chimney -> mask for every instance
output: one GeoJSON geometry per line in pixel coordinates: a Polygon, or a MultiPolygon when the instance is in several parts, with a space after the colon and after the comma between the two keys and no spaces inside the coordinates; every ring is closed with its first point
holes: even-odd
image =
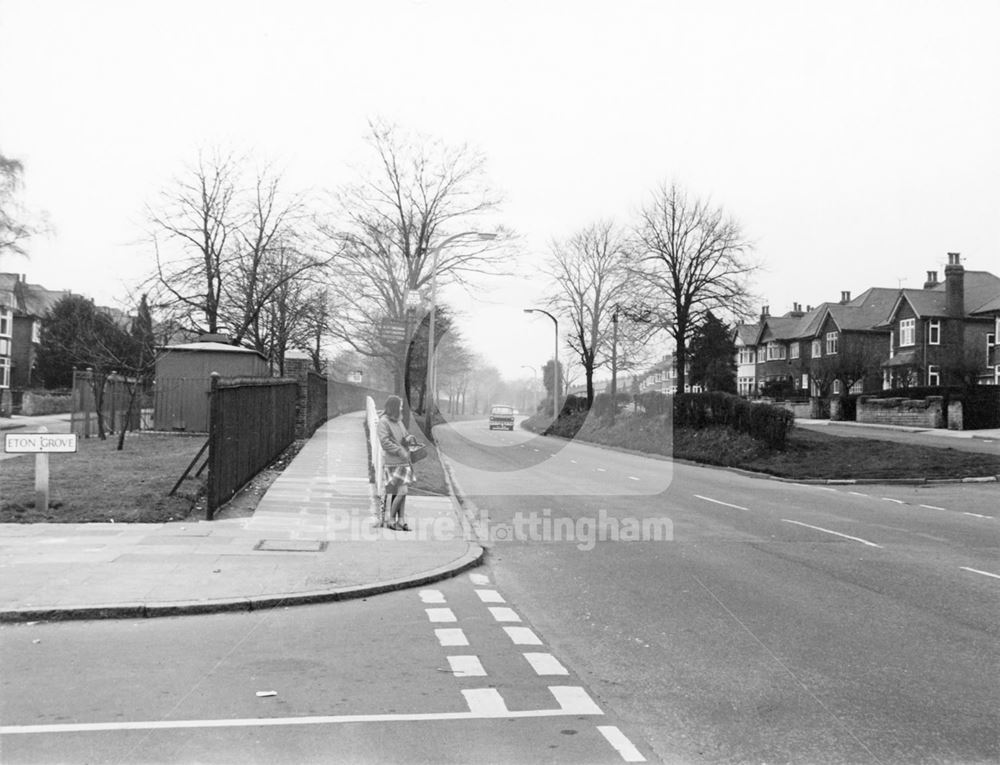
{"type": "Polygon", "coordinates": [[[842,291],[841,296],[840,304],[846,304],[850,302],[851,298],[851,291],[842,291]]]}
{"type": "Polygon", "coordinates": [[[927,271],[927,279],[924,285],[923,289],[929,289],[935,287],[938,283],[938,271],[927,271]]]}
{"type": "Polygon", "coordinates": [[[763,307],[762,305],[761,316],[761,320],[765,319],[769,317],[769,307],[768,305],[764,305],[763,307]]]}
{"type": "Polygon", "coordinates": [[[964,314],[964,268],[960,262],[960,253],[954,252],[948,252],[948,263],[945,268],[946,311],[948,316],[952,318],[961,318],[964,314]]]}

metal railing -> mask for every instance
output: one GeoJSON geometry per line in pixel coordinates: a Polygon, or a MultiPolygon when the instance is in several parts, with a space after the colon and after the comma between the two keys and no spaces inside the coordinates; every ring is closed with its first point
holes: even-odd
{"type": "Polygon", "coordinates": [[[293,379],[265,378],[243,378],[223,379],[213,373],[210,398],[209,444],[207,494],[207,518],[211,521],[216,510],[227,501],[244,485],[282,453],[295,440],[298,382],[293,379]]]}

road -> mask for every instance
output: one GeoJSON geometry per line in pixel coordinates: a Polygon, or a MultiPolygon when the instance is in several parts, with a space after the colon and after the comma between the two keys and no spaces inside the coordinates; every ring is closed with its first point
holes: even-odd
{"type": "Polygon", "coordinates": [[[997,484],[823,487],[757,479],[730,472],[648,459],[519,432],[486,434],[470,421],[441,434],[442,447],[451,457],[458,480],[495,532],[489,558],[497,582],[583,680],[597,701],[631,723],[630,732],[662,762],[999,762],[1000,574],[997,484]],[[579,534],[604,517],[625,528],[625,520],[670,519],[674,541],[590,541],[579,534]],[[525,495],[501,488],[506,474],[528,473],[525,495]],[[542,466],[516,471],[517,464],[549,466],[548,495],[542,466]],[[499,466],[492,476],[481,468],[488,458],[499,466]],[[531,525],[532,512],[549,521],[531,525]],[[520,528],[522,541],[507,541],[520,528]]]}
{"type": "Polygon", "coordinates": [[[0,759],[4,762],[422,762],[915,763],[1000,762],[998,492],[996,484],[824,487],[770,481],[526,434],[488,431],[485,422],[469,421],[437,432],[459,482],[478,510],[474,527],[489,539],[487,565],[449,581],[363,600],[262,612],[129,622],[5,625],[0,628],[0,759]]]}

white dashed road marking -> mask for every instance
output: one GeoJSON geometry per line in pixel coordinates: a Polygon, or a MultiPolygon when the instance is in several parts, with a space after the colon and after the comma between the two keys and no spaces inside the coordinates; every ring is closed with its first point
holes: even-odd
{"type": "Polygon", "coordinates": [[[568,671],[551,653],[536,653],[526,652],[523,655],[538,675],[542,676],[555,675],[569,675],[568,671]]]}
{"type": "Polygon", "coordinates": [[[827,529],[820,527],[811,525],[788,519],[782,519],[782,521],[812,529],[840,537],[859,542],[865,545],[881,549],[883,549],[883,546],[858,537],[851,536],[827,529]]]}
{"type": "Polygon", "coordinates": [[[947,510],[946,509],[941,507],[928,505],[924,504],[921,504],[920,507],[922,508],[943,511],[947,510]]]}
{"type": "Polygon", "coordinates": [[[519,616],[513,609],[506,607],[490,607],[489,610],[497,622],[521,622],[521,618],[519,616]]]}
{"type": "Polygon", "coordinates": [[[435,633],[442,647],[464,646],[468,646],[469,642],[463,630],[459,628],[442,628],[440,629],[435,629],[435,633]]]}
{"type": "Polygon", "coordinates": [[[578,714],[592,714],[603,715],[602,711],[582,687],[574,686],[550,686],[549,689],[555,697],[563,711],[578,714]]]}
{"type": "Polygon", "coordinates": [[[883,500],[891,502],[898,504],[906,504],[905,502],[901,500],[888,497],[882,497],[883,500]]]}
{"type": "Polygon", "coordinates": [[[506,716],[509,711],[499,692],[494,688],[487,688],[483,689],[465,689],[461,691],[466,699],[470,712],[481,717],[506,716]]]}
{"type": "Polygon", "coordinates": [[[1000,579],[1000,575],[967,567],[959,567],[963,570],[978,574],[997,579],[1000,579]]]}
{"type": "Polygon", "coordinates": [[[503,627],[504,630],[515,644],[520,645],[543,645],[543,643],[531,629],[526,627],[503,627]]]}
{"type": "Polygon", "coordinates": [[[695,497],[711,503],[713,503],[745,511],[749,510],[748,508],[714,499],[700,495],[694,495],[695,497]]]}
{"type": "Polygon", "coordinates": [[[430,604],[445,603],[446,601],[442,592],[438,590],[420,590],[419,595],[422,602],[430,604]]]}
{"type": "Polygon", "coordinates": [[[597,726],[598,730],[619,753],[625,762],[645,762],[646,760],[638,750],[624,734],[620,730],[617,726],[597,726]]]}
{"type": "Polygon", "coordinates": [[[486,676],[486,672],[478,657],[474,655],[460,655],[456,656],[448,656],[447,659],[453,673],[456,677],[465,677],[486,676]]]}
{"type": "Polygon", "coordinates": [[[506,603],[505,599],[496,590],[480,589],[475,590],[482,603],[506,603]]]}
{"type": "Polygon", "coordinates": [[[429,608],[425,610],[430,621],[439,623],[446,622],[456,622],[457,618],[454,613],[450,608],[429,608]]]}
{"type": "Polygon", "coordinates": [[[485,575],[478,573],[472,573],[468,576],[474,585],[486,585],[490,583],[489,577],[485,575]]]}
{"type": "Polygon", "coordinates": [[[985,519],[991,519],[993,516],[989,516],[970,512],[963,512],[964,515],[985,519]]]}

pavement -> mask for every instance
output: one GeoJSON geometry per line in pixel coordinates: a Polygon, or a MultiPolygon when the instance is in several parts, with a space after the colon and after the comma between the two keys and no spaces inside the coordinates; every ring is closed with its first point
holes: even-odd
{"type": "MultiPolygon", "coordinates": [[[[375,490],[368,480],[368,458],[361,412],[338,416],[321,426],[263,496],[252,517],[152,524],[0,524],[0,623],[67,619],[134,618],[270,608],[362,597],[445,579],[482,562],[484,553],[464,519],[462,508],[453,496],[410,496],[406,504],[411,533],[374,528],[375,490]]],[[[68,415],[41,418],[20,417],[0,419],[0,431],[47,425],[50,432],[68,432],[68,415]]],[[[873,425],[875,430],[932,433],[942,439],[965,438],[1000,439],[1000,431],[952,431],[873,425]]],[[[797,422],[810,428],[828,425],[826,420],[797,422]]],[[[859,423],[834,423],[863,428],[859,423]]]]}
{"type": "Polygon", "coordinates": [[[362,412],[339,416],[322,425],[265,493],[251,517],[151,524],[0,524],[0,623],[67,619],[134,618],[270,608],[363,597],[440,580],[479,564],[485,553],[469,532],[460,506],[453,497],[411,495],[407,500],[407,518],[411,533],[374,528],[375,491],[368,479],[368,459],[362,412]]]}

